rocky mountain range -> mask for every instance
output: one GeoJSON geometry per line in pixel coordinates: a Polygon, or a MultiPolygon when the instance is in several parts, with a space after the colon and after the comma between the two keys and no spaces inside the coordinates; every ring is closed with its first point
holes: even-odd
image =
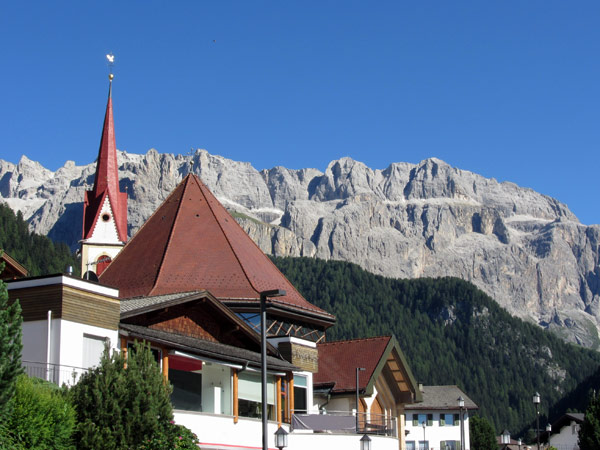
{"type": "MultiPolygon", "coordinates": [[[[383,170],[375,170],[349,158],[332,161],[324,173],[316,169],[291,170],[281,167],[258,171],[248,163],[234,161],[199,150],[187,155],[160,154],[152,148],[144,155],[119,152],[121,188],[128,191],[129,235],[134,233],[186,174],[192,171],[200,177],[265,252],[280,256],[304,256],[351,261],[376,274],[401,278],[455,276],[472,282],[495,299],[511,313],[559,333],[567,340],[599,349],[598,327],[600,323],[600,225],[583,226],[567,206],[552,198],[508,182],[501,182],[453,167],[433,157],[417,164],[395,163],[383,170]]],[[[70,160],[55,173],[23,156],[17,165],[0,159],[0,200],[21,212],[34,231],[66,242],[74,249],[81,236],[83,191],[92,187],[95,164],[77,166],[70,160]]]]}

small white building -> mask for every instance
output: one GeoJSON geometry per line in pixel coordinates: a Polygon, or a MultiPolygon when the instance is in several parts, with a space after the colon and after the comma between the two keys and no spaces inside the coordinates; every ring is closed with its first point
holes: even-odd
{"type": "Polygon", "coordinates": [[[449,450],[470,449],[469,432],[469,414],[479,407],[457,386],[451,385],[449,386],[420,386],[423,402],[405,405],[405,432],[406,450],[449,450]],[[464,446],[461,446],[461,412],[462,414],[462,422],[464,446]],[[463,409],[459,405],[459,400],[461,396],[464,401],[463,409]]]}
{"type": "Polygon", "coordinates": [[[61,274],[8,281],[7,286],[10,300],[19,299],[23,314],[22,337],[23,346],[22,355],[22,362],[28,374],[59,384],[74,384],[82,373],[99,362],[106,343],[112,348],[118,348],[118,330],[120,311],[120,302],[117,294],[119,290],[61,274]]]}
{"type": "MultiPolygon", "coordinates": [[[[567,413],[562,416],[551,425],[552,429],[549,438],[549,444],[559,450],[579,450],[578,440],[580,427],[584,420],[584,413],[567,413]]],[[[548,442],[548,439],[543,439],[547,442],[548,442]]]]}

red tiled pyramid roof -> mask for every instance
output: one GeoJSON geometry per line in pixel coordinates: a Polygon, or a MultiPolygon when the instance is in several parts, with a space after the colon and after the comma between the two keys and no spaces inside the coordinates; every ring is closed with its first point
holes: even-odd
{"type": "Polygon", "coordinates": [[[356,367],[365,368],[365,371],[359,371],[359,389],[365,390],[381,359],[391,339],[391,335],[383,337],[377,337],[333,342],[318,344],[319,371],[314,376],[313,380],[315,385],[320,384],[334,384],[333,392],[356,391],[356,367]]]}
{"type": "Polygon", "coordinates": [[[268,300],[272,304],[317,316],[333,324],[333,316],[308,302],[293,286],[236,222],[205,185],[195,175],[189,174],[175,189],[117,256],[100,277],[101,283],[119,288],[121,298],[167,294],[186,291],[207,290],[221,301],[258,303],[261,291],[276,289],[285,289],[285,296],[268,300]]]}

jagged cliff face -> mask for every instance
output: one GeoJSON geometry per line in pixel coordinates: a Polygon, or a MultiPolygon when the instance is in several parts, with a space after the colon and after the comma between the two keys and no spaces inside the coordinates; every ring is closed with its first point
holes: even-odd
{"type": "MultiPolygon", "coordinates": [[[[510,312],[556,331],[569,340],[587,346],[598,347],[598,325],[600,321],[600,225],[584,226],[561,202],[530,190],[451,167],[442,161],[432,158],[418,164],[394,163],[384,170],[374,170],[349,158],[332,161],[324,173],[314,169],[291,170],[281,167],[259,172],[248,163],[236,162],[198,150],[194,155],[178,156],[150,151],[145,155],[119,154],[121,187],[129,193],[129,235],[133,234],[190,170],[198,174],[265,252],[281,256],[310,256],[351,261],[374,273],[392,277],[456,276],[471,281],[493,297],[510,312]]],[[[71,161],[54,173],[23,157],[17,165],[0,160],[0,197],[29,221],[33,230],[67,242],[74,248],[81,237],[83,192],[93,184],[94,164],[76,167],[71,161]]]]}

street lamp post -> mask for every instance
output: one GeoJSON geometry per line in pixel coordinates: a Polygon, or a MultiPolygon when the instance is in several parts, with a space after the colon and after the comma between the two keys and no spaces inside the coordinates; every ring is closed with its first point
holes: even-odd
{"type": "Polygon", "coordinates": [[[460,435],[461,449],[464,450],[464,432],[463,419],[464,399],[461,394],[457,400],[460,411],[460,435]]]}
{"type": "Polygon", "coordinates": [[[267,403],[267,364],[266,360],[267,356],[266,347],[266,299],[270,297],[278,297],[286,295],[286,291],[281,289],[274,289],[260,292],[261,324],[261,391],[262,413],[262,450],[268,450],[268,426],[267,403]]]}
{"type": "Polygon", "coordinates": [[[360,440],[360,450],[371,450],[371,438],[366,434],[364,434],[360,440]]]}
{"type": "Polygon", "coordinates": [[[552,426],[549,422],[546,426],[547,438],[547,442],[548,448],[550,445],[550,438],[552,430],[552,426]]]}
{"type": "Polygon", "coordinates": [[[426,438],[426,422],[424,422],[422,423],[423,431],[423,437],[424,435],[423,442],[423,450],[428,450],[428,448],[426,438]]]}
{"type": "Polygon", "coordinates": [[[507,449],[509,444],[510,444],[510,433],[508,430],[504,430],[501,436],[501,443],[504,444],[504,449],[507,449]]]}
{"type": "Polygon", "coordinates": [[[275,433],[275,445],[279,450],[283,450],[283,448],[287,447],[288,443],[288,433],[280,426],[276,432],[275,433]]]}
{"type": "Polygon", "coordinates": [[[359,431],[359,371],[363,371],[367,370],[365,368],[357,367],[356,370],[356,418],[355,423],[356,433],[360,432],[359,431]]]}
{"type": "Polygon", "coordinates": [[[533,402],[535,406],[536,410],[536,427],[537,445],[537,449],[540,450],[540,445],[539,424],[539,414],[540,394],[536,392],[533,397],[533,402]]]}

